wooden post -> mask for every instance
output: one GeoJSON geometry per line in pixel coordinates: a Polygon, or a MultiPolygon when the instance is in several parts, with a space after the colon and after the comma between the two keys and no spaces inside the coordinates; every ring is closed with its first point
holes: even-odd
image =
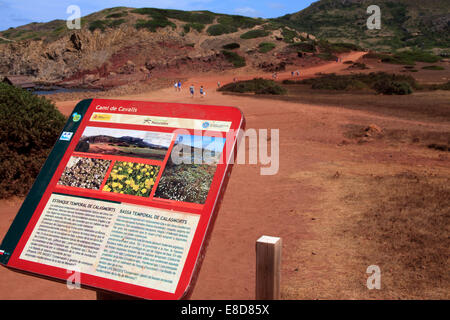
{"type": "Polygon", "coordinates": [[[280,289],[281,265],[282,239],[277,237],[263,236],[257,240],[256,245],[256,300],[276,300],[280,299],[280,289]]]}

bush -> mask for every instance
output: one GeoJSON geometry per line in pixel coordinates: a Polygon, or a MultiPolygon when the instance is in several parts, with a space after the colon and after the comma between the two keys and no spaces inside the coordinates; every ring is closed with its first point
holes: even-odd
{"type": "Polygon", "coordinates": [[[314,43],[304,42],[299,42],[301,43],[297,43],[289,45],[289,48],[294,49],[300,52],[308,52],[312,53],[315,52],[315,47],[314,43]]]}
{"type": "Polygon", "coordinates": [[[90,23],[88,29],[92,32],[96,30],[97,29],[101,29],[99,30],[103,31],[107,28],[113,28],[117,27],[125,22],[125,19],[119,19],[117,20],[96,20],[90,23]]]}
{"type": "Polygon", "coordinates": [[[207,29],[207,33],[211,36],[216,36],[224,34],[233,33],[238,31],[238,29],[232,26],[228,25],[218,24],[216,24],[211,26],[207,29]]]}
{"type": "Polygon", "coordinates": [[[231,51],[223,50],[222,53],[228,61],[232,63],[236,69],[237,68],[238,68],[246,66],[246,62],[245,58],[241,56],[236,53],[231,51]]]}
{"type": "Polygon", "coordinates": [[[433,84],[428,86],[427,89],[432,90],[450,90],[450,81],[447,82],[442,84],[433,84]]]}
{"type": "Polygon", "coordinates": [[[205,27],[205,25],[200,23],[189,23],[183,26],[184,30],[186,33],[190,32],[191,29],[193,29],[199,32],[202,32],[205,27]]]}
{"type": "Polygon", "coordinates": [[[223,15],[218,18],[218,23],[224,25],[231,26],[236,29],[247,29],[252,28],[263,23],[263,21],[259,19],[257,19],[236,15],[223,15]]]}
{"type": "Polygon", "coordinates": [[[422,67],[422,69],[427,70],[437,70],[435,71],[441,70],[445,70],[445,68],[441,66],[431,65],[430,66],[426,66],[422,67]]]}
{"type": "Polygon", "coordinates": [[[407,94],[412,93],[413,89],[418,89],[419,85],[414,78],[408,75],[403,75],[389,74],[382,72],[377,72],[377,73],[345,75],[326,74],[319,77],[297,81],[296,84],[310,84],[312,89],[339,90],[351,90],[369,88],[384,94],[407,94]],[[405,83],[408,85],[403,85],[405,83]]]}
{"type": "Polygon", "coordinates": [[[260,53],[266,53],[276,48],[276,45],[274,43],[268,42],[263,42],[259,44],[258,48],[260,53]]]}
{"type": "Polygon", "coordinates": [[[138,8],[140,9],[135,9],[131,11],[131,12],[149,16],[153,18],[163,18],[165,19],[170,18],[175,19],[186,22],[204,24],[209,24],[213,22],[215,18],[216,14],[208,11],[196,12],[191,12],[187,11],[166,9],[148,8],[138,8]]]}
{"type": "Polygon", "coordinates": [[[409,83],[405,81],[379,81],[375,83],[373,87],[377,93],[391,95],[404,95],[411,94],[413,91],[409,83]]]}
{"type": "Polygon", "coordinates": [[[230,92],[243,93],[252,92],[258,94],[264,94],[281,95],[286,93],[286,90],[274,81],[260,78],[256,78],[252,80],[242,81],[227,84],[220,88],[219,87],[219,91],[225,91],[230,92]]]}
{"type": "Polygon", "coordinates": [[[251,30],[245,33],[243,33],[240,37],[240,38],[245,39],[252,39],[261,37],[265,37],[270,34],[267,31],[259,29],[255,30],[251,30]]]}
{"type": "Polygon", "coordinates": [[[240,44],[236,43],[230,43],[225,45],[221,48],[228,50],[232,50],[240,48],[240,44]]]}
{"type": "Polygon", "coordinates": [[[169,26],[173,27],[171,28],[176,28],[176,25],[170,21],[164,18],[160,18],[156,19],[151,20],[138,20],[135,26],[138,29],[145,28],[152,32],[156,32],[158,28],[163,28],[169,26]]]}
{"type": "Polygon", "coordinates": [[[121,18],[126,16],[129,14],[126,12],[118,12],[120,13],[115,13],[107,15],[106,18],[114,18],[112,19],[121,18]]]}
{"type": "Polygon", "coordinates": [[[12,196],[24,196],[29,190],[58,137],[61,130],[64,126],[66,119],[55,107],[53,103],[45,98],[36,96],[24,90],[5,84],[0,82],[0,177],[0,199],[12,196]]]}
{"type": "Polygon", "coordinates": [[[97,29],[101,29],[99,30],[104,31],[106,29],[107,25],[107,21],[105,20],[95,20],[89,24],[89,30],[92,31],[93,31],[97,29]]]}

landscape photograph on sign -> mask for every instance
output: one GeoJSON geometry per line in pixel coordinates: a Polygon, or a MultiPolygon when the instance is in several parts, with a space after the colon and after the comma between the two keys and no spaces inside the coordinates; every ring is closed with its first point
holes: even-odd
{"type": "Polygon", "coordinates": [[[159,198],[201,204],[205,204],[213,178],[222,153],[225,142],[225,138],[215,137],[207,137],[187,135],[179,135],[176,139],[175,143],[156,191],[155,197],[159,198]]]}
{"type": "Polygon", "coordinates": [[[74,156],[70,158],[63,172],[61,177],[58,182],[58,185],[65,186],[95,190],[99,190],[106,174],[112,161],[110,160],[97,159],[93,158],[75,157],[74,156]]]}
{"type": "Polygon", "coordinates": [[[171,133],[154,132],[131,130],[109,128],[91,127],[86,127],[75,149],[76,152],[91,153],[108,155],[134,157],[161,161],[165,158],[173,136],[171,133]]]}
{"type": "Polygon", "coordinates": [[[145,197],[149,196],[155,183],[160,167],[152,165],[138,163],[117,161],[114,166],[102,190],[107,192],[111,192],[128,195],[145,197]]]}

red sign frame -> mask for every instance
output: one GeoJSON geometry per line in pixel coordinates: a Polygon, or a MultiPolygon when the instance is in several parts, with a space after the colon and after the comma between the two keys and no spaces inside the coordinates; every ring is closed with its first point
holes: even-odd
{"type": "MultiPolygon", "coordinates": [[[[236,153],[239,131],[244,130],[245,120],[241,111],[234,107],[149,102],[99,99],[93,99],[80,121],[78,129],[74,132],[69,145],[35,210],[28,222],[5,266],[14,270],[24,272],[58,281],[66,281],[68,277],[67,269],[20,259],[21,254],[31,235],[48,200],[53,193],[57,193],[94,198],[99,194],[99,200],[108,200],[194,214],[200,216],[175,292],[171,293],[137,285],[88,274],[80,273],[81,287],[117,293],[139,298],[161,300],[189,298],[195,283],[205,251],[226,187],[229,178],[236,153]],[[163,117],[231,122],[229,134],[223,133],[226,137],[224,149],[221,155],[221,161],[217,166],[206,201],[203,205],[172,200],[166,200],[151,198],[145,199],[135,196],[128,195],[106,194],[101,191],[78,189],[56,185],[71,156],[81,156],[74,150],[84,130],[88,126],[111,128],[116,128],[118,124],[92,122],[91,117],[94,112],[99,113],[139,115],[158,117],[163,117]],[[109,111],[98,110],[97,106],[114,106],[117,111],[109,111]]],[[[178,128],[172,127],[146,126],[134,124],[121,124],[119,128],[124,129],[160,132],[172,132],[178,128]]],[[[174,142],[173,140],[163,162],[152,192],[154,194],[174,142]]],[[[204,129],[201,133],[205,136],[217,134],[204,129]]],[[[196,130],[183,128],[192,135],[199,134],[196,130]]],[[[73,121],[77,115],[72,114],[68,121],[73,121]]],[[[147,164],[154,164],[154,160],[147,160],[147,164]]],[[[120,160],[129,160],[130,158],[116,158],[120,160]]],[[[92,153],[91,158],[98,157],[92,153]]]]}

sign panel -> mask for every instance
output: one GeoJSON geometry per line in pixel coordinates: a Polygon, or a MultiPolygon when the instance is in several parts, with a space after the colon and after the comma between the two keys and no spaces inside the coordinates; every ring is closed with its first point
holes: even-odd
{"type": "Polygon", "coordinates": [[[79,272],[81,286],[149,299],[179,299],[188,297],[195,282],[207,241],[230,174],[239,131],[244,129],[244,118],[239,109],[231,107],[94,99],[81,101],[75,108],[49,157],[0,246],[0,263],[9,268],[65,282],[73,272],[79,272]]]}

